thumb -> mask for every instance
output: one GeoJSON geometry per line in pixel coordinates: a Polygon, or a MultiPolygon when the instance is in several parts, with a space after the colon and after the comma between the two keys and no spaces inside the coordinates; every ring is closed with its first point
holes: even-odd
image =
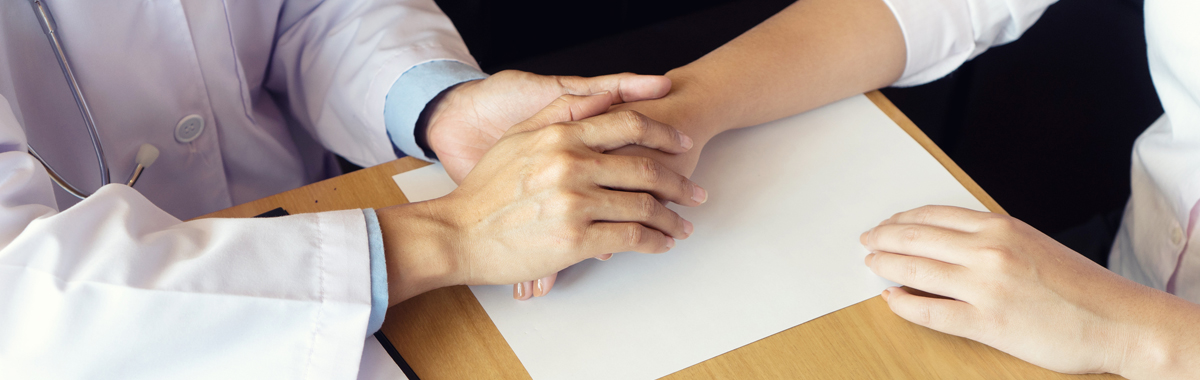
{"type": "Polygon", "coordinates": [[[651,75],[640,75],[629,73],[622,73],[588,78],[571,76],[562,76],[557,78],[565,93],[572,94],[594,94],[607,91],[611,94],[612,104],[655,99],[665,96],[670,90],[672,86],[671,80],[665,76],[651,75]]]}
{"type": "Polygon", "coordinates": [[[603,92],[598,94],[584,96],[572,95],[562,95],[540,111],[528,119],[510,128],[506,134],[517,133],[536,130],[555,123],[581,120],[606,112],[612,104],[610,93],[603,92]]]}

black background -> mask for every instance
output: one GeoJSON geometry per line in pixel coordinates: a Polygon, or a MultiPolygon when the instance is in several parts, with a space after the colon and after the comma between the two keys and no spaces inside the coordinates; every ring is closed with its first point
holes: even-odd
{"type": "MultiPolygon", "coordinates": [[[[1141,0],[1064,0],[1051,8],[1018,42],[992,49],[942,80],[914,88],[884,89],[884,93],[1010,213],[1045,232],[1054,234],[1100,215],[1122,209],[1128,196],[1130,155],[1134,138],[1163,112],[1151,84],[1146,59],[1141,0]]],[[[452,19],[485,72],[518,69],[546,74],[597,75],[626,71],[658,75],[702,56],[789,5],[792,1],[764,0],[517,1],[437,0],[452,19]]]]}

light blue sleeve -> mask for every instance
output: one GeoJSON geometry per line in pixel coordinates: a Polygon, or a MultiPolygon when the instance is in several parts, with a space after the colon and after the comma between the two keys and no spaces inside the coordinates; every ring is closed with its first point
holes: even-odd
{"type": "Polygon", "coordinates": [[[458,61],[448,60],[437,60],[420,64],[408,70],[396,80],[386,96],[384,112],[385,127],[395,148],[401,153],[428,161],[434,161],[416,143],[414,132],[417,120],[427,104],[445,90],[455,85],[468,81],[484,78],[488,75],[473,66],[458,61]]]}
{"type": "Polygon", "coordinates": [[[372,306],[366,334],[369,336],[380,330],[388,308],[389,300],[387,274],[381,228],[374,209],[363,209],[364,216],[367,224],[370,262],[372,306]]]}

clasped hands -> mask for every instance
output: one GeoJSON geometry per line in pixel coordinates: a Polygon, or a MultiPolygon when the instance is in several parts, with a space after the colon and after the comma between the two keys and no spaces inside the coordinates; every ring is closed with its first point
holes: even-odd
{"type": "MultiPolygon", "coordinates": [[[[602,94],[597,96],[607,99],[607,104],[588,103],[597,107],[596,112],[571,115],[558,115],[560,120],[541,120],[536,123],[547,124],[557,121],[572,120],[605,112],[617,116],[594,121],[603,128],[615,128],[610,120],[631,124],[655,122],[638,113],[620,113],[620,104],[659,99],[671,90],[671,81],[663,76],[619,74],[590,78],[559,76],[545,76],[517,71],[503,71],[483,80],[464,83],[444,93],[428,110],[428,144],[456,182],[462,182],[483,157],[512,126],[522,122],[546,105],[563,95],[581,95],[602,94]],[[618,120],[636,117],[646,120],[618,120]]],[[[621,149],[624,145],[640,145],[630,142],[612,147],[620,154],[652,157],[658,162],[639,160],[650,169],[613,170],[607,175],[634,177],[648,170],[672,171],[689,174],[698,156],[699,147],[687,153],[641,147],[621,149]],[[670,158],[686,164],[681,165],[670,158]]],[[[536,280],[520,282],[514,285],[514,298],[522,300],[547,294],[553,286],[557,274],[550,274],[536,280]]],[[[662,201],[674,201],[655,191],[647,191],[662,201]]],[[[612,256],[612,252],[606,252],[595,257],[605,261],[612,256]]],[[[688,152],[696,140],[689,139],[688,152]]],[[[559,100],[571,102],[579,99],[565,98],[559,100]]],[[[648,202],[651,197],[642,194],[642,199],[648,202]]],[[[658,229],[658,233],[670,233],[664,229],[658,229]]],[[[701,144],[708,139],[702,137],[701,144]]],[[[602,203],[592,206],[602,207],[602,203]]]]}
{"type": "Polygon", "coordinates": [[[637,112],[610,109],[616,103],[660,98],[670,90],[670,81],[664,77],[623,74],[592,78],[540,76],[521,72],[504,72],[483,80],[465,83],[445,92],[427,110],[429,144],[459,187],[447,196],[430,201],[379,209],[384,239],[392,304],[428,290],[456,284],[515,284],[514,298],[524,299],[549,293],[558,271],[587,258],[607,259],[614,252],[664,253],[693,232],[693,225],[665,206],[666,201],[693,207],[708,199],[704,189],[652,158],[607,153],[625,147],[636,146],[667,156],[677,156],[698,148],[694,139],[676,129],[637,112]]]}

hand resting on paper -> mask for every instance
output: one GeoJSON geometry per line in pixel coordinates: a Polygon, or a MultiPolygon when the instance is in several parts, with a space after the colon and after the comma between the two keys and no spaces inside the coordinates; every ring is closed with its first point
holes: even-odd
{"type": "Polygon", "coordinates": [[[925,297],[894,286],[881,294],[895,313],[906,320],[935,330],[975,340],[1042,367],[1065,373],[1115,373],[1134,379],[1200,378],[1200,307],[1172,295],[1132,282],[1098,265],[1019,220],[1003,215],[944,206],[928,206],[897,214],[861,235],[861,243],[871,252],[864,261],[878,275],[901,284],[951,299],[925,297]]]}
{"type": "Polygon", "coordinates": [[[442,198],[378,210],[387,258],[390,303],[394,304],[425,291],[456,284],[480,285],[524,282],[554,273],[583,259],[610,252],[633,251],[648,253],[664,253],[692,233],[692,225],[657,200],[663,199],[691,207],[703,202],[705,192],[697,185],[648,158],[609,155],[604,152],[628,145],[638,145],[675,154],[686,152],[693,144],[690,138],[675,129],[633,112],[612,113],[596,116],[611,107],[611,94],[604,93],[592,96],[563,96],[529,119],[510,128],[481,159],[456,190],[442,198]]]}

